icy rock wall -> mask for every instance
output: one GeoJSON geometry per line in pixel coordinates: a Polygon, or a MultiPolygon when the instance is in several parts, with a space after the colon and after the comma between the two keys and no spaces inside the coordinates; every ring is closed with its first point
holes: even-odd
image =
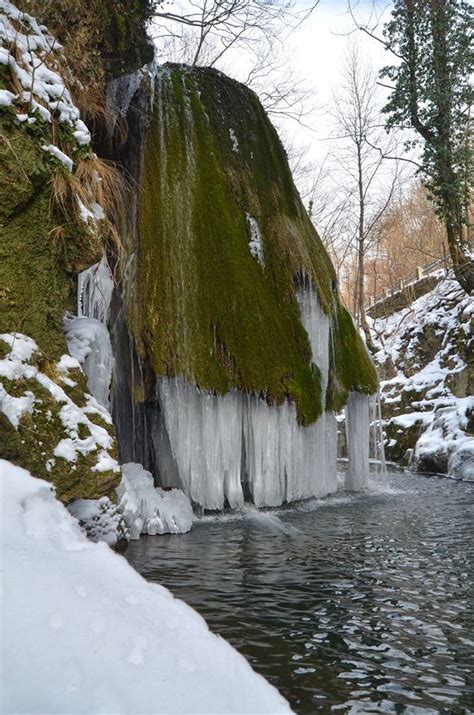
{"type": "MultiPolygon", "coordinates": [[[[246,490],[257,506],[277,506],[283,503],[315,496],[323,496],[337,489],[336,468],[336,419],[334,414],[325,412],[310,426],[301,426],[298,422],[294,403],[286,401],[276,407],[253,394],[232,390],[222,397],[200,390],[182,377],[172,378],[159,378],[157,382],[157,396],[160,410],[164,418],[161,428],[166,431],[175,465],[176,486],[181,486],[193,501],[207,509],[221,510],[226,503],[235,508],[242,506],[246,490]]],[[[309,335],[314,361],[321,375],[323,407],[325,403],[329,366],[330,318],[321,310],[315,290],[309,284],[298,292],[302,321],[309,335]]],[[[158,459],[170,457],[158,451],[158,459]]],[[[169,472],[169,463],[159,471],[169,472]]]]}
{"type": "Polygon", "coordinates": [[[312,426],[304,427],[298,424],[295,406],[287,401],[280,406],[271,406],[258,396],[232,391],[221,397],[201,390],[181,378],[159,378],[157,385],[159,404],[164,416],[164,426],[168,435],[179,478],[179,484],[192,501],[207,509],[221,510],[227,501],[231,507],[238,508],[244,503],[244,484],[256,506],[277,506],[285,502],[316,496],[324,496],[336,489],[336,420],[332,413],[323,414],[312,426]]]}
{"type": "Polygon", "coordinates": [[[77,359],[82,366],[88,378],[88,387],[92,394],[101,405],[109,409],[109,396],[114,360],[107,323],[111,298],[114,284],[105,256],[101,261],[79,274],[78,279],[78,294],[77,317],[66,318],[64,326],[70,354],[77,359]]]}

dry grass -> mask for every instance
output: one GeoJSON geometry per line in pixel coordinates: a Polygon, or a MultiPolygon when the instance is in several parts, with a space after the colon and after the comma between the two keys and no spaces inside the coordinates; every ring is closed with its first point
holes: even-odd
{"type": "MultiPolygon", "coordinates": [[[[105,218],[90,222],[92,244],[96,242],[97,251],[105,251],[112,260],[116,272],[121,272],[125,253],[118,227],[123,223],[128,187],[122,176],[112,163],[101,160],[93,153],[90,157],[83,157],[77,162],[75,172],[71,174],[64,171],[52,171],[50,183],[51,193],[51,209],[54,214],[64,217],[68,222],[74,221],[81,222],[81,204],[88,209],[93,204],[97,204],[104,210],[105,218]]],[[[63,227],[59,225],[52,231],[52,239],[61,244],[65,242],[65,232],[63,227]]]]}

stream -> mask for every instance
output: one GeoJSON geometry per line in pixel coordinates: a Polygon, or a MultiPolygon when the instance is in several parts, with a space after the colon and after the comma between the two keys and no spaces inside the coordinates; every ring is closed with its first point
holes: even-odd
{"type": "Polygon", "coordinates": [[[474,484],[401,473],[390,474],[382,486],[373,478],[369,492],[355,495],[339,492],[325,499],[312,500],[276,510],[260,511],[249,505],[242,513],[200,517],[187,535],[146,537],[130,543],[125,555],[131,565],[149,581],[161,583],[197,610],[206,620],[211,630],[223,636],[247,658],[253,668],[278,688],[297,713],[471,713],[474,706],[474,637],[472,543],[474,484]]]}

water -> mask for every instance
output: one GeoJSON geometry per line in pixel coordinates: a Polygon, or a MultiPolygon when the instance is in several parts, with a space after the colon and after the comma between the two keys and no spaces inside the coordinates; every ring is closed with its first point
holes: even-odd
{"type": "Polygon", "coordinates": [[[260,512],[249,506],[244,514],[206,517],[196,523],[190,533],[178,536],[146,537],[129,545],[126,555],[131,565],[151,581],[160,582],[202,614],[213,631],[219,633],[245,655],[254,668],[280,689],[297,713],[331,712],[352,713],[471,713],[474,706],[473,673],[474,659],[472,565],[472,524],[474,485],[449,480],[399,474],[390,476],[385,488],[353,496],[340,492],[325,499],[313,500],[275,511],[260,512]]]}

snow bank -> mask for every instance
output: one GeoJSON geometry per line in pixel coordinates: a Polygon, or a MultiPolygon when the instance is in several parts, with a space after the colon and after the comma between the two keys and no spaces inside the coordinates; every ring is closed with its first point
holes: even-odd
{"type": "Polygon", "coordinates": [[[45,715],[49,713],[83,715],[107,714],[208,713],[289,713],[290,709],[285,700],[226,642],[209,631],[205,622],[197,613],[162,587],[147,583],[124,560],[105,545],[88,541],[73,518],[54,497],[49,484],[31,477],[26,471],[0,460],[2,560],[4,573],[2,613],[7,615],[3,622],[1,668],[2,689],[0,709],[3,714],[45,715]]]}
{"type": "Polygon", "coordinates": [[[191,503],[188,497],[179,489],[164,490],[160,488],[155,488],[152,475],[139,464],[129,463],[122,466],[122,480],[117,490],[120,501],[119,508],[127,525],[131,539],[138,539],[141,534],[154,535],[168,533],[185,533],[191,529],[193,518],[193,513],[191,503]]]}

